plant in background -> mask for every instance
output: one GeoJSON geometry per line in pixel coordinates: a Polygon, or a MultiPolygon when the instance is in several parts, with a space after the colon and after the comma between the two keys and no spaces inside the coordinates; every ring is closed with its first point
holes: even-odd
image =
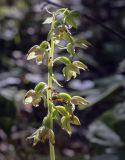
{"type": "Polygon", "coordinates": [[[44,60],[48,68],[48,83],[41,82],[36,85],[34,89],[30,90],[26,93],[25,100],[25,104],[31,104],[36,107],[38,107],[42,99],[44,101],[44,105],[48,110],[47,116],[43,118],[42,126],[38,129],[29,137],[34,139],[33,145],[36,145],[39,141],[43,142],[49,141],[50,149],[50,159],[55,160],[55,153],[54,149],[55,141],[55,137],[53,129],[53,122],[56,121],[61,127],[63,129],[70,135],[72,134],[71,124],[80,125],[80,121],[78,117],[74,115],[75,107],[84,108],[87,103],[85,99],[79,96],[72,96],[67,93],[62,92],[60,93],[55,91],[53,87],[53,82],[62,87],[55,77],[53,72],[53,68],[54,64],[58,61],[62,62],[65,65],[62,72],[67,82],[72,78],[76,78],[77,74],[80,74],[80,70],[87,70],[87,66],[83,63],[79,61],[72,61],[73,57],[77,56],[75,49],[77,47],[83,48],[87,48],[89,44],[86,40],[73,37],[70,31],[71,28],[77,28],[76,21],[79,17],[79,14],[66,8],[61,8],[51,14],[51,17],[48,17],[42,24],[51,24],[51,28],[48,34],[47,41],[43,41],[40,45],[36,45],[31,48],[28,52],[27,56],[27,60],[36,59],[37,64],[41,64],[44,60]],[[60,56],[55,58],[54,52],[55,48],[67,50],[67,56],[60,56]]]}

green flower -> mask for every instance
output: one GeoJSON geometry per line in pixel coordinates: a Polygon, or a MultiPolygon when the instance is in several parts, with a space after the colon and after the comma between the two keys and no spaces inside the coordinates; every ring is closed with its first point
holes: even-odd
{"type": "Polygon", "coordinates": [[[40,45],[34,45],[28,52],[27,56],[27,60],[37,59],[36,60],[36,61],[38,65],[42,63],[43,59],[46,54],[47,52],[48,54],[49,48],[49,43],[47,41],[43,41],[40,45]]]}

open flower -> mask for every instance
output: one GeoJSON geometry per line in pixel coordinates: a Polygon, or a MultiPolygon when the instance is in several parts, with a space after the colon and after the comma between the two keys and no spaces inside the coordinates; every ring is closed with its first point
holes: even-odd
{"type": "Polygon", "coordinates": [[[25,101],[24,99],[25,104],[31,104],[36,107],[38,107],[41,100],[41,95],[34,90],[30,90],[26,93],[25,97],[25,101]]]}
{"type": "Polygon", "coordinates": [[[75,78],[76,78],[77,74],[80,74],[80,69],[85,70],[87,69],[87,66],[83,63],[79,61],[75,61],[71,63],[66,65],[63,69],[63,74],[66,79],[66,81],[69,81],[72,77],[75,78]]]}
{"type": "Polygon", "coordinates": [[[48,52],[49,48],[49,43],[47,41],[43,41],[40,45],[34,45],[28,52],[27,56],[27,60],[37,59],[36,60],[37,64],[41,64],[46,53],[48,52]]]}
{"type": "Polygon", "coordinates": [[[42,82],[38,83],[35,87],[34,90],[29,90],[26,94],[24,99],[24,103],[27,104],[31,104],[36,107],[38,107],[42,97],[44,101],[45,104],[46,99],[45,95],[42,93],[46,90],[47,86],[46,83],[42,82]]]}

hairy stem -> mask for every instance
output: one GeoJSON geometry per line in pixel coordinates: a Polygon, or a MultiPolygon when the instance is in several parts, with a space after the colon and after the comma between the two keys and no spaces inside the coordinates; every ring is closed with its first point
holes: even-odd
{"type": "MultiPolygon", "coordinates": [[[[50,119],[50,127],[53,131],[53,111],[52,113],[53,108],[51,100],[52,100],[52,83],[53,67],[53,62],[54,46],[54,39],[52,35],[51,41],[51,45],[48,61],[48,85],[47,98],[48,108],[48,112],[50,119]]],[[[55,153],[54,146],[49,140],[50,152],[50,160],[55,160],[55,153]]],[[[51,25],[51,30],[54,30],[54,24],[55,18],[53,14],[52,27],[51,25]]]]}

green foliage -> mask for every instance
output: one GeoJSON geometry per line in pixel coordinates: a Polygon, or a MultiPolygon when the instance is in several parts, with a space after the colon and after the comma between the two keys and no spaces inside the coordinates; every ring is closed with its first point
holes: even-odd
{"type": "Polygon", "coordinates": [[[53,130],[53,120],[56,120],[61,127],[70,135],[72,134],[72,129],[71,124],[76,125],[80,125],[80,121],[78,117],[74,115],[75,107],[76,106],[81,109],[86,107],[87,101],[83,98],[79,96],[71,96],[70,94],[62,92],[54,92],[53,85],[52,87],[52,82],[54,82],[58,85],[62,87],[59,83],[54,76],[53,71],[53,64],[57,61],[63,62],[65,66],[62,71],[66,81],[69,81],[72,77],[76,78],[76,74],[80,74],[80,69],[87,70],[87,66],[83,63],[79,61],[73,61],[69,58],[77,55],[75,52],[75,47],[87,48],[88,44],[87,41],[83,40],[75,39],[70,32],[70,28],[77,28],[77,19],[79,18],[79,14],[77,12],[68,10],[67,8],[62,8],[53,13],[52,12],[52,17],[48,17],[42,24],[51,24],[51,28],[48,34],[47,41],[43,41],[40,45],[36,45],[31,48],[28,52],[27,56],[27,60],[36,59],[37,64],[41,64],[44,59],[48,68],[48,84],[41,82],[35,86],[34,90],[30,90],[26,93],[25,100],[25,104],[31,104],[36,107],[38,107],[42,99],[44,101],[44,105],[46,105],[48,109],[48,113],[46,117],[44,117],[42,125],[38,130],[34,132],[30,138],[34,139],[33,145],[36,145],[40,141],[44,143],[48,139],[50,143],[50,154],[51,160],[54,160],[54,150],[55,138],[53,130]],[[65,49],[71,56],[61,56],[54,59],[54,49],[55,47],[59,49],[65,49]],[[66,42],[65,46],[60,45],[62,41],[66,42]],[[61,20],[58,19],[58,16],[61,16],[61,20]]]}

